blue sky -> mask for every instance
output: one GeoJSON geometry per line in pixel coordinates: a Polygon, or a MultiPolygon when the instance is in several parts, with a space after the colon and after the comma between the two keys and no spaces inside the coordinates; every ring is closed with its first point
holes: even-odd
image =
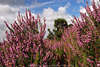
{"type": "MultiPolygon", "coordinates": [[[[69,5],[68,6],[66,10],[66,13],[69,13],[71,15],[79,16],[80,8],[81,6],[84,7],[86,6],[86,0],[25,0],[25,5],[29,6],[36,3],[38,3],[42,4],[47,3],[47,4],[40,6],[37,5],[38,7],[31,8],[32,12],[37,13],[41,13],[44,11],[42,10],[49,7],[50,8],[51,8],[56,11],[58,10],[58,8],[62,6],[62,7],[68,4],[71,4],[69,5]]],[[[88,1],[90,5],[90,0],[88,0],[88,1]]],[[[34,6],[35,5],[33,5],[33,6],[34,6]]]]}

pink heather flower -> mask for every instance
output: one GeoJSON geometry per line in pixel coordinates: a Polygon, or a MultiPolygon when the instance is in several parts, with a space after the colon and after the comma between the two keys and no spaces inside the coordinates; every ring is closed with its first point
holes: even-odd
{"type": "Polygon", "coordinates": [[[81,47],[84,45],[81,41],[77,41],[80,48],[81,47]]]}
{"type": "Polygon", "coordinates": [[[97,64],[97,67],[100,67],[100,64],[97,64]]]}
{"type": "Polygon", "coordinates": [[[97,13],[96,14],[97,11],[96,12],[97,9],[97,8],[95,4],[94,0],[93,1],[92,5],[93,9],[94,16],[96,19],[97,13]]]}
{"type": "Polygon", "coordinates": [[[91,63],[95,63],[93,61],[88,58],[87,57],[87,61],[91,63]]]}
{"type": "Polygon", "coordinates": [[[73,50],[74,50],[71,44],[67,44],[67,46],[73,50]]]}
{"type": "Polygon", "coordinates": [[[66,41],[66,37],[63,35],[62,34],[62,38],[65,42],[66,41]]]}
{"type": "Polygon", "coordinates": [[[29,57],[27,54],[23,53],[24,57],[27,58],[29,57]]]}
{"type": "Polygon", "coordinates": [[[46,56],[44,57],[43,58],[44,63],[47,59],[47,56],[46,56]]]}
{"type": "Polygon", "coordinates": [[[89,13],[91,16],[92,14],[92,12],[88,4],[88,1],[87,3],[87,7],[85,8],[88,14],[89,13]]]}
{"type": "Polygon", "coordinates": [[[43,67],[47,67],[47,65],[43,65],[43,67]]]}
{"type": "Polygon", "coordinates": [[[36,67],[38,65],[34,64],[30,64],[30,67],[36,67]]]}
{"type": "Polygon", "coordinates": [[[13,53],[13,51],[11,47],[9,48],[11,53],[13,53]]]}

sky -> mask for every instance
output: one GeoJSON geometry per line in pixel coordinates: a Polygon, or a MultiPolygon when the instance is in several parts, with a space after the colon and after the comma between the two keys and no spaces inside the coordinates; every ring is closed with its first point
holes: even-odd
{"type": "MultiPolygon", "coordinates": [[[[32,13],[35,17],[38,13],[39,15],[40,13],[41,19],[45,17],[46,19],[46,24],[47,26],[46,31],[49,27],[52,30],[54,27],[53,28],[54,20],[58,18],[62,18],[66,19],[66,20],[68,23],[69,24],[71,23],[71,19],[73,19],[73,16],[79,17],[80,16],[80,12],[86,13],[84,12],[86,12],[84,8],[86,5],[86,0],[0,0],[0,40],[1,42],[4,38],[5,40],[5,32],[7,29],[7,28],[4,23],[4,20],[8,22],[8,24],[12,24],[16,18],[17,16],[18,11],[19,11],[23,14],[25,13],[25,9],[27,8],[31,10],[32,13]]],[[[91,0],[87,0],[89,4],[91,7],[90,3],[93,1],[91,0]]],[[[95,1],[97,4],[99,0],[95,0],[95,1]]],[[[47,36],[47,33],[46,34],[47,36]]]]}

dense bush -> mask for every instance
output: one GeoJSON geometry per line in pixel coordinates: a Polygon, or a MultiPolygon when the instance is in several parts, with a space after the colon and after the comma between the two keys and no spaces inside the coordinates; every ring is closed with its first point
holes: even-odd
{"type": "Polygon", "coordinates": [[[45,25],[45,20],[44,18],[44,23],[41,23],[40,20],[39,15],[36,20],[29,10],[26,10],[26,14],[25,16],[21,16],[19,12],[17,20],[10,26],[9,27],[6,21],[5,22],[5,23],[9,30],[9,32],[6,32],[6,36],[7,40],[4,40],[6,41],[0,43],[0,67],[38,67],[36,66],[43,67],[54,67],[59,66],[64,67],[96,67],[97,63],[97,61],[100,61],[100,56],[99,52],[100,48],[100,4],[97,8],[96,6],[94,2],[94,0],[92,4],[93,10],[92,12],[87,4],[86,8],[87,14],[80,13],[81,15],[81,19],[74,17],[74,20],[72,20],[73,24],[73,25],[67,28],[65,28],[60,40],[59,41],[55,38],[52,40],[48,39],[44,39],[45,33],[46,23],[45,25]]]}

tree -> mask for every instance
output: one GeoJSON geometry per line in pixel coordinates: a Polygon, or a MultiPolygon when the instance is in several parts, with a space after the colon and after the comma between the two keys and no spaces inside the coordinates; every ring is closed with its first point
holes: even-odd
{"type": "Polygon", "coordinates": [[[68,27],[67,21],[66,20],[62,18],[59,18],[54,21],[56,23],[54,25],[55,29],[59,31],[60,29],[65,30],[63,29],[68,27]]]}
{"type": "Polygon", "coordinates": [[[51,29],[48,29],[49,33],[47,37],[47,38],[51,39],[54,39],[54,37],[58,40],[60,40],[62,35],[62,33],[63,33],[65,28],[68,28],[68,25],[66,20],[62,18],[59,18],[54,21],[54,25],[55,29],[54,27],[53,32],[49,30],[51,29]]]}

